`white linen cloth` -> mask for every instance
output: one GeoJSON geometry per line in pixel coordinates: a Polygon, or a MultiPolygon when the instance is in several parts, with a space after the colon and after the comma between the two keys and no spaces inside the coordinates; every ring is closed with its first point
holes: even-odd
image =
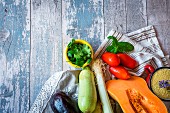
{"type": "MultiPolygon", "coordinates": [[[[120,33],[113,30],[109,32],[108,36],[112,36],[116,37],[119,41],[129,42],[134,45],[135,48],[133,52],[128,53],[129,55],[139,62],[139,64],[134,70],[130,70],[128,71],[138,76],[141,76],[144,70],[144,68],[143,68],[146,64],[150,64],[154,67],[156,68],[166,66],[164,67],[169,67],[169,55],[165,56],[162,50],[161,49],[157,39],[156,34],[154,27],[155,26],[148,26],[146,27],[138,30],[124,35],[120,33]]],[[[48,112],[52,112],[49,103],[50,98],[57,90],[61,90],[65,92],[71,96],[75,99],[77,99],[77,87],[78,83],[77,78],[80,71],[80,70],[70,70],[66,71],[57,72],[48,79],[45,83],[37,97],[30,110],[29,113],[40,113],[44,112],[44,113],[48,112]]],[[[102,42],[98,49],[95,53],[94,57],[96,58],[100,58],[103,53],[104,53],[107,46],[111,44],[111,40],[107,39],[107,36],[102,42]]],[[[106,75],[108,75],[107,79],[111,79],[111,76],[108,70],[106,75]]]]}

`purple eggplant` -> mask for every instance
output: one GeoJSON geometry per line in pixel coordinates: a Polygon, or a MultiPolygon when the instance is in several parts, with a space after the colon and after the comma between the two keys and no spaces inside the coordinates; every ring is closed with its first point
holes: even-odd
{"type": "Polygon", "coordinates": [[[50,100],[50,104],[52,109],[54,113],[81,113],[78,107],[78,106],[77,102],[63,92],[60,91],[60,92],[55,93],[50,100]]]}

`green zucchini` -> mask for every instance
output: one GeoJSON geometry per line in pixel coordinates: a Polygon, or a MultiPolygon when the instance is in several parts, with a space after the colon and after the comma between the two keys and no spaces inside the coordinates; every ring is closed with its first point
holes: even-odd
{"type": "Polygon", "coordinates": [[[79,76],[79,84],[78,99],[78,105],[80,110],[84,113],[92,113],[94,110],[96,106],[97,101],[97,97],[96,88],[94,80],[94,75],[92,71],[91,71],[89,67],[84,68],[80,73],[79,76]]]}

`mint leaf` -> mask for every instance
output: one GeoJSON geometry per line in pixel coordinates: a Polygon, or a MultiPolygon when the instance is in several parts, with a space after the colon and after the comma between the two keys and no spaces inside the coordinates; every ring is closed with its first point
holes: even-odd
{"type": "Polygon", "coordinates": [[[113,53],[117,53],[118,49],[118,42],[116,38],[117,37],[109,36],[108,39],[112,39],[112,44],[106,48],[106,51],[113,53]]]}
{"type": "Polygon", "coordinates": [[[134,46],[131,44],[127,42],[119,42],[118,45],[118,52],[129,52],[133,50],[134,50],[134,46]]]}
{"type": "Polygon", "coordinates": [[[111,39],[112,39],[112,41],[111,45],[106,48],[106,51],[113,53],[120,53],[125,52],[129,52],[133,50],[134,50],[134,46],[131,44],[127,42],[117,42],[119,41],[115,38],[117,37],[109,36],[106,38],[111,39]]]}
{"type": "Polygon", "coordinates": [[[106,51],[113,53],[117,53],[118,49],[118,47],[116,46],[108,46],[106,49],[106,51]]]}
{"type": "Polygon", "coordinates": [[[118,40],[115,38],[117,37],[109,36],[108,39],[112,39],[112,46],[118,46],[118,40]]]}

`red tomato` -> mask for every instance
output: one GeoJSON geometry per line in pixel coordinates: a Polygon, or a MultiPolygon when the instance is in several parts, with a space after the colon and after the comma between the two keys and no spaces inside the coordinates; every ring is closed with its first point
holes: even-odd
{"type": "Polygon", "coordinates": [[[109,67],[109,70],[116,78],[123,79],[125,80],[130,78],[130,74],[128,72],[124,67],[120,66],[115,66],[117,67],[109,67]]]}
{"type": "Polygon", "coordinates": [[[132,58],[128,55],[123,53],[119,53],[117,54],[120,59],[120,63],[124,66],[128,68],[133,69],[137,66],[137,61],[132,58]]]}
{"type": "Polygon", "coordinates": [[[118,56],[116,56],[118,55],[113,53],[107,52],[105,52],[102,56],[102,60],[106,63],[111,66],[118,66],[120,64],[120,60],[118,56]]]}

